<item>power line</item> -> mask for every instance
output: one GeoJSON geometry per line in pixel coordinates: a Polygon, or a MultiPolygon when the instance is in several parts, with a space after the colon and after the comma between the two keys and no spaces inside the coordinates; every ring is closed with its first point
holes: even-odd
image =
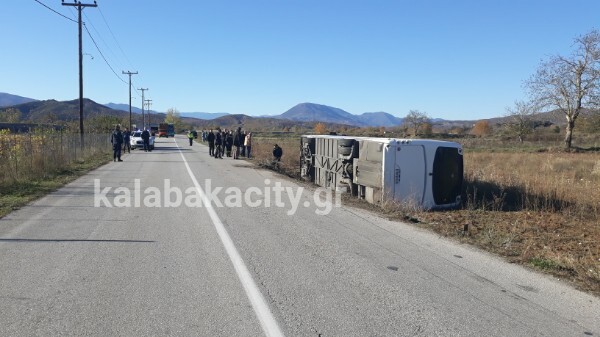
{"type": "Polygon", "coordinates": [[[103,44],[103,46],[107,48],[109,52],[106,56],[107,56],[107,58],[111,56],[110,53],[113,56],[117,56],[115,54],[103,37],[99,30],[96,28],[92,21],[87,15],[85,12],[83,14],[86,20],[85,23],[87,24],[89,23],[95,32],[97,36],[103,44]]]}
{"type": "Polygon", "coordinates": [[[99,9],[101,8],[98,8],[102,18],[107,27],[109,31],[116,43],[116,44],[130,66],[133,66],[127,57],[127,56],[121,47],[113,32],[108,23],[104,15],[103,14],[102,10],[99,9]]]}
{"type": "Polygon", "coordinates": [[[45,4],[38,0],[33,0],[36,2],[45,7],[51,11],[66,19],[71,21],[77,23],[77,21],[70,18],[66,16],[51,8],[45,4]]]}
{"type": "Polygon", "coordinates": [[[118,79],[122,81],[123,83],[128,84],[128,83],[119,76],[110,64],[105,57],[94,39],[91,34],[85,23],[83,25],[90,38],[96,47],[96,48],[105,62],[118,79]]]}

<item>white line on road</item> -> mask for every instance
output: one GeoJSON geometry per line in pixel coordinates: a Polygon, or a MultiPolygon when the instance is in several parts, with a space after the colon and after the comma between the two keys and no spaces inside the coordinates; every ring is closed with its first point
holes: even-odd
{"type": "MultiPolygon", "coordinates": [[[[201,198],[228,255],[240,280],[266,336],[271,337],[284,336],[259,289],[254,281],[243,260],[239,254],[232,240],[223,224],[212,206],[211,202],[202,189],[191,169],[182,151],[179,150],[190,177],[201,198]]],[[[176,140],[174,139],[175,145],[179,148],[176,140]]]]}

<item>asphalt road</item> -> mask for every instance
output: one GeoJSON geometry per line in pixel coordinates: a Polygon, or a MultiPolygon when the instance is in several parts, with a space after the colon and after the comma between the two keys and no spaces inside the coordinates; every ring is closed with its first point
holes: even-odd
{"type": "Polygon", "coordinates": [[[315,190],[254,166],[246,161],[209,158],[207,147],[197,144],[190,147],[184,138],[157,140],[155,152],[135,151],[124,156],[124,163],[109,163],[61,189],[0,220],[0,336],[426,336],[600,336],[600,299],[572,289],[559,281],[507,263],[488,254],[401,223],[388,221],[364,210],[347,207],[330,207],[315,196],[315,190]],[[207,200],[213,196],[212,207],[207,207],[207,200]]]}

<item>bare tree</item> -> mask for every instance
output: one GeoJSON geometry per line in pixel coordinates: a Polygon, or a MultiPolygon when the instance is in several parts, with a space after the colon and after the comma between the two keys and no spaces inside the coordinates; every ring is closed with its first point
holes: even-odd
{"type": "Polygon", "coordinates": [[[542,107],[560,111],[565,116],[567,121],[566,132],[564,141],[567,149],[571,148],[572,138],[575,122],[583,109],[598,107],[600,95],[600,32],[596,29],[575,39],[575,50],[571,56],[553,56],[549,60],[542,62],[537,71],[525,84],[528,89],[534,101],[542,107]]]}
{"type": "Polygon", "coordinates": [[[516,101],[513,107],[506,108],[508,117],[511,119],[506,125],[508,132],[513,135],[517,136],[520,142],[523,142],[524,137],[532,133],[534,129],[533,115],[537,112],[537,107],[530,102],[520,101],[516,101]]]}
{"type": "Polygon", "coordinates": [[[403,123],[407,128],[411,126],[414,131],[414,135],[418,137],[420,129],[426,124],[430,122],[430,119],[426,112],[421,112],[418,110],[410,110],[407,116],[404,118],[403,123]]]}

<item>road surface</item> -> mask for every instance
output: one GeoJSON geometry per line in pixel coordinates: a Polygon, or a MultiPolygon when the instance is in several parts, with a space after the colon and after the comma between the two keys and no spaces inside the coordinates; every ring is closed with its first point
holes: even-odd
{"type": "Polygon", "coordinates": [[[209,158],[208,148],[197,143],[190,147],[184,137],[157,140],[155,152],[135,151],[124,156],[124,162],[112,162],[0,220],[0,336],[574,336],[600,336],[600,299],[573,289],[556,280],[507,263],[484,252],[440,238],[435,235],[402,223],[392,222],[364,210],[323,204],[326,194],[285,179],[272,172],[256,169],[247,161],[209,158]]]}

